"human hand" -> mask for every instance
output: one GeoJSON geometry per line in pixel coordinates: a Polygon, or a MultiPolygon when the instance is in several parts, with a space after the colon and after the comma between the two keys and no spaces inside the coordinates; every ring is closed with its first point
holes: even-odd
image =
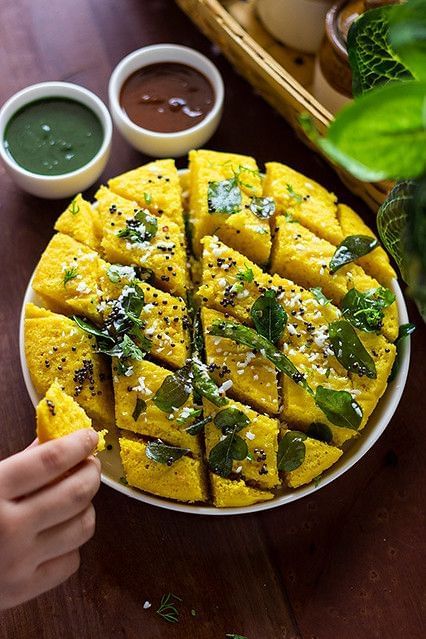
{"type": "Polygon", "coordinates": [[[91,455],[96,446],[98,437],[95,431],[84,428],[65,437],[30,447],[19,453],[0,462],[0,610],[15,606],[52,588],[64,581],[79,568],[80,560],[79,548],[92,537],[95,527],[95,512],[91,502],[100,485],[100,461],[91,455]]]}

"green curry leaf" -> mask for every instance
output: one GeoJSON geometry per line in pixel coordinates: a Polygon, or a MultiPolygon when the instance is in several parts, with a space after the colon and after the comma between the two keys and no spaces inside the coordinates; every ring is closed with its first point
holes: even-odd
{"type": "Polygon", "coordinates": [[[352,235],[346,237],[338,246],[330,262],[329,268],[331,273],[335,273],[340,268],[345,265],[354,261],[367,254],[377,247],[379,244],[376,238],[370,236],[360,235],[352,235]]]}
{"type": "Polygon", "coordinates": [[[315,401],[317,405],[331,422],[336,426],[350,428],[357,431],[362,421],[363,411],[359,404],[354,400],[349,392],[345,391],[338,391],[321,386],[317,387],[315,395],[315,401]]]}
{"type": "Polygon", "coordinates": [[[398,336],[394,343],[396,347],[396,356],[391,372],[389,376],[388,381],[389,382],[393,381],[396,377],[400,367],[401,354],[401,350],[403,347],[407,337],[411,335],[415,330],[416,326],[412,323],[408,323],[400,326],[398,336]]]}
{"type": "Polygon", "coordinates": [[[319,441],[327,443],[331,442],[333,438],[332,432],[328,425],[323,423],[318,422],[314,422],[307,428],[306,435],[319,441]]]}
{"type": "Polygon", "coordinates": [[[187,448],[183,448],[164,444],[161,440],[149,442],[146,447],[146,457],[153,461],[170,466],[191,451],[187,448]]]}
{"type": "Polygon", "coordinates": [[[278,302],[276,298],[276,292],[273,290],[266,290],[254,303],[251,308],[250,314],[257,332],[275,345],[280,340],[287,322],[287,315],[284,309],[278,302]]]}
{"type": "Polygon", "coordinates": [[[306,450],[304,442],[307,436],[303,433],[298,431],[287,431],[284,435],[279,444],[277,459],[277,466],[279,471],[290,472],[298,468],[304,462],[306,450]]]}
{"type": "Polygon", "coordinates": [[[246,427],[250,424],[250,419],[240,410],[235,407],[228,407],[218,412],[214,419],[214,423],[225,435],[232,431],[238,432],[240,430],[246,427]]]}
{"type": "Polygon", "coordinates": [[[374,361],[367,351],[350,323],[344,319],[333,321],[329,326],[329,340],[335,356],[345,369],[362,377],[365,375],[370,378],[375,379],[377,375],[374,361]]]}
{"type": "Polygon", "coordinates": [[[173,409],[180,408],[188,399],[192,391],[192,387],[191,372],[189,366],[185,365],[183,368],[166,377],[154,396],[152,400],[157,407],[164,412],[171,414],[173,409]]]}
{"type": "Polygon", "coordinates": [[[395,295],[388,289],[383,287],[380,287],[362,292],[353,287],[347,292],[342,301],[340,307],[344,318],[348,320],[352,325],[365,332],[379,332],[383,325],[384,314],[383,310],[391,305],[395,300],[395,295]]]}

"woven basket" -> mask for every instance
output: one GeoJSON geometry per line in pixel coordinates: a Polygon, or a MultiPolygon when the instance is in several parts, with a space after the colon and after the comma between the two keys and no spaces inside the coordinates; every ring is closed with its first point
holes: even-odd
{"type": "MultiPolygon", "coordinates": [[[[309,113],[320,132],[324,133],[333,117],[328,110],[317,101],[301,83],[310,84],[313,67],[313,57],[289,49],[277,43],[263,28],[255,15],[254,0],[230,0],[226,1],[212,0],[176,0],[178,4],[209,39],[213,41],[236,68],[277,111],[287,120],[301,139],[317,152],[322,153],[307,137],[300,125],[298,118],[301,113],[309,113]],[[297,66],[298,60],[304,63],[297,66]]],[[[334,168],[344,183],[352,192],[360,197],[375,211],[383,201],[391,185],[387,182],[371,183],[361,182],[342,169],[333,164],[334,168]]]]}

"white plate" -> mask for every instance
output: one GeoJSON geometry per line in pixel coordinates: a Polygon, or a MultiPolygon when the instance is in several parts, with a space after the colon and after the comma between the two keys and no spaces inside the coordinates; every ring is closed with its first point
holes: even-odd
{"type": "MultiPolygon", "coordinates": [[[[211,506],[201,506],[179,503],[146,494],[138,490],[122,484],[119,480],[123,475],[119,454],[118,431],[109,434],[107,442],[113,445],[112,451],[105,451],[99,455],[102,462],[102,481],[112,488],[130,497],[149,504],[176,511],[205,515],[230,515],[250,513],[274,508],[297,500],[313,493],[336,479],[352,467],[373,445],[384,431],[395,412],[401,398],[407,379],[410,357],[410,338],[403,341],[400,368],[395,380],[389,384],[383,396],[359,437],[332,468],[324,473],[318,486],[311,484],[295,489],[280,489],[277,497],[270,501],[246,507],[238,507],[222,509],[211,506]]],[[[24,297],[20,318],[19,335],[20,359],[25,384],[34,408],[41,398],[36,391],[32,383],[26,361],[24,343],[24,327],[25,305],[30,302],[43,305],[31,287],[31,278],[24,297]]],[[[397,281],[393,280],[391,288],[395,295],[398,308],[400,325],[409,322],[404,298],[397,281]]]]}

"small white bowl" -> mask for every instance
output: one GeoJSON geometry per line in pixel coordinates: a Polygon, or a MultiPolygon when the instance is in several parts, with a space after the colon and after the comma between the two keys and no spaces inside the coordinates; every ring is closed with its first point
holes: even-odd
{"type": "Polygon", "coordinates": [[[0,155],[5,165],[7,171],[19,187],[28,192],[39,197],[50,199],[57,199],[69,197],[88,188],[98,179],[104,169],[109,157],[112,137],[112,123],[110,115],[105,105],[95,94],[81,86],[70,83],[60,82],[45,82],[26,87],[9,98],[0,110],[0,155]],[[33,173],[20,166],[6,150],[4,146],[4,135],[6,127],[11,118],[19,109],[32,102],[53,97],[58,97],[72,99],[88,107],[99,119],[103,128],[103,141],[101,147],[92,160],[77,170],[59,175],[49,176],[33,173]]]}
{"type": "Polygon", "coordinates": [[[160,44],[142,48],[133,52],[121,60],[111,75],[109,83],[109,103],[112,116],[115,124],[123,136],[133,147],[142,152],[153,157],[178,157],[184,155],[191,149],[202,147],[214,133],[220,121],[223,109],[224,91],[224,85],[219,71],[205,56],[190,48],[172,44],[160,44]],[[140,127],[131,120],[120,105],[120,93],[124,82],[131,74],[145,66],[163,62],[172,62],[184,64],[191,66],[206,76],[212,85],[215,96],[214,106],[204,119],[194,126],[181,131],[169,133],[163,133],[140,127]]]}

